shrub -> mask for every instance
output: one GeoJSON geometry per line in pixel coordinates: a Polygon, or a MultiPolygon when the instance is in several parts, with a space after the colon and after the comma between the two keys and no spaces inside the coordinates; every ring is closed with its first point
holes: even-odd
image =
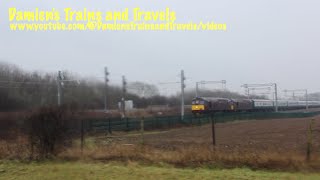
{"type": "Polygon", "coordinates": [[[29,116],[27,120],[28,126],[29,141],[31,146],[31,158],[36,151],[42,157],[46,158],[52,155],[56,155],[63,146],[70,138],[68,138],[68,130],[70,130],[70,122],[73,118],[72,117],[72,113],[63,107],[42,107],[34,112],[29,116]]]}

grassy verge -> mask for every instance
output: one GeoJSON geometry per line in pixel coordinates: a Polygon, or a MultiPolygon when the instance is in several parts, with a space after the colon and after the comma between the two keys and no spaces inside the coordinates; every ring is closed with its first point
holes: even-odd
{"type": "Polygon", "coordinates": [[[254,171],[244,168],[228,169],[190,168],[176,168],[168,165],[154,166],[147,166],[132,162],[122,163],[97,163],[75,162],[53,162],[31,163],[28,164],[9,161],[9,162],[0,162],[0,179],[320,179],[320,173],[314,173],[308,174],[300,173],[296,173],[264,171],[254,171]]]}

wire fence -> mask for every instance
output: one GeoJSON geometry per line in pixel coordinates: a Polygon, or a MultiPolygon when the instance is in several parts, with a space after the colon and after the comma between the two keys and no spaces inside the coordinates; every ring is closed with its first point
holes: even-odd
{"type": "MultiPolygon", "coordinates": [[[[210,123],[212,118],[211,113],[207,115],[201,115],[197,116],[191,115],[186,115],[182,120],[180,116],[172,116],[150,117],[146,118],[142,117],[138,118],[116,118],[94,119],[85,119],[84,126],[85,131],[90,132],[99,132],[103,131],[107,132],[118,131],[127,131],[140,130],[141,126],[141,121],[143,121],[145,131],[146,130],[159,129],[168,128],[172,128],[182,126],[202,125],[210,123]]],[[[213,118],[216,123],[222,123],[234,121],[249,120],[279,119],[288,118],[299,118],[312,117],[320,114],[320,112],[239,112],[227,113],[220,112],[214,114],[213,118]]]]}
{"type": "MultiPolygon", "coordinates": [[[[180,116],[168,116],[125,118],[106,117],[104,118],[90,118],[79,115],[75,116],[68,112],[64,113],[60,112],[61,109],[47,110],[45,109],[25,119],[26,114],[13,114],[7,117],[3,116],[0,120],[0,158],[8,158],[29,159],[45,157],[51,154],[56,154],[63,152],[67,149],[76,149],[81,150],[81,153],[88,151],[107,148],[119,145],[119,147],[132,147],[139,144],[147,145],[149,147],[164,150],[173,150],[181,148],[190,147],[206,146],[211,143],[214,146],[218,145],[227,150],[238,150],[237,148],[248,148],[262,150],[266,148],[276,149],[281,145],[285,151],[291,149],[304,153],[307,146],[307,158],[311,159],[311,152],[320,153],[314,149],[319,149],[319,121],[310,123],[309,127],[305,130],[309,117],[320,115],[320,111],[316,112],[231,112],[197,115],[199,116],[186,115],[182,120],[180,116]],[[230,124],[223,124],[223,123],[235,121],[249,121],[252,120],[259,120],[248,124],[244,123],[230,124]],[[271,120],[278,119],[277,124],[270,123],[257,124],[267,119],[271,120]],[[200,126],[211,123],[212,126],[200,126]],[[278,132],[283,132],[283,136],[279,136],[278,132]],[[179,127],[188,127],[192,128],[176,128],[179,127]],[[269,129],[275,128],[275,132],[269,129]],[[308,133],[308,139],[304,136],[308,133]],[[219,123],[215,128],[215,123],[219,123]],[[152,130],[162,130],[160,131],[150,131],[152,130]],[[214,131],[216,127],[218,131],[214,131]]],[[[314,118],[309,119],[314,121],[314,118]]]]}

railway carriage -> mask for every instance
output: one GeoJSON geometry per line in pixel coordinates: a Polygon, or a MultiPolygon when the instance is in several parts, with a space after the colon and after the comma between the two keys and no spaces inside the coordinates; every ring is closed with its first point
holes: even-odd
{"type": "Polygon", "coordinates": [[[252,111],[254,109],[254,105],[252,100],[248,99],[238,99],[240,100],[235,100],[236,104],[236,111],[252,111]]]}
{"type": "Polygon", "coordinates": [[[253,107],[252,111],[272,111],[272,110],[274,106],[273,101],[270,100],[256,99],[251,100],[253,101],[253,107]]]}

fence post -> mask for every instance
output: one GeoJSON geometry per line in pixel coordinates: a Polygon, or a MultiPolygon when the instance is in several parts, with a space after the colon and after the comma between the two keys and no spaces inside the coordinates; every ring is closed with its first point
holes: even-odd
{"type": "Polygon", "coordinates": [[[201,118],[198,118],[198,125],[201,126],[201,118]]]}
{"type": "Polygon", "coordinates": [[[108,117],[108,130],[109,134],[112,134],[111,121],[110,117],[109,119],[108,117]]]}
{"type": "Polygon", "coordinates": [[[125,117],[126,121],[126,130],[129,131],[129,126],[128,117],[125,117]]]}
{"type": "Polygon", "coordinates": [[[212,132],[212,141],[214,147],[216,145],[215,130],[215,126],[214,113],[211,113],[211,118],[212,132]]]}
{"type": "Polygon", "coordinates": [[[89,121],[87,123],[88,128],[87,126],[87,128],[90,132],[92,129],[92,120],[88,119],[90,120],[86,120],[89,121]]]}
{"type": "Polygon", "coordinates": [[[84,121],[82,117],[81,119],[81,156],[83,154],[84,140],[84,121]]]}
{"type": "Polygon", "coordinates": [[[141,144],[144,145],[144,116],[143,116],[140,121],[141,133],[141,144]]]}
{"type": "Polygon", "coordinates": [[[155,123],[154,116],[153,118],[149,118],[151,122],[151,129],[154,129],[155,125],[155,123]]]}
{"type": "Polygon", "coordinates": [[[313,132],[314,119],[312,119],[309,123],[308,129],[307,130],[307,134],[308,138],[307,143],[306,160],[309,161],[310,161],[311,153],[312,144],[313,132]]]}

